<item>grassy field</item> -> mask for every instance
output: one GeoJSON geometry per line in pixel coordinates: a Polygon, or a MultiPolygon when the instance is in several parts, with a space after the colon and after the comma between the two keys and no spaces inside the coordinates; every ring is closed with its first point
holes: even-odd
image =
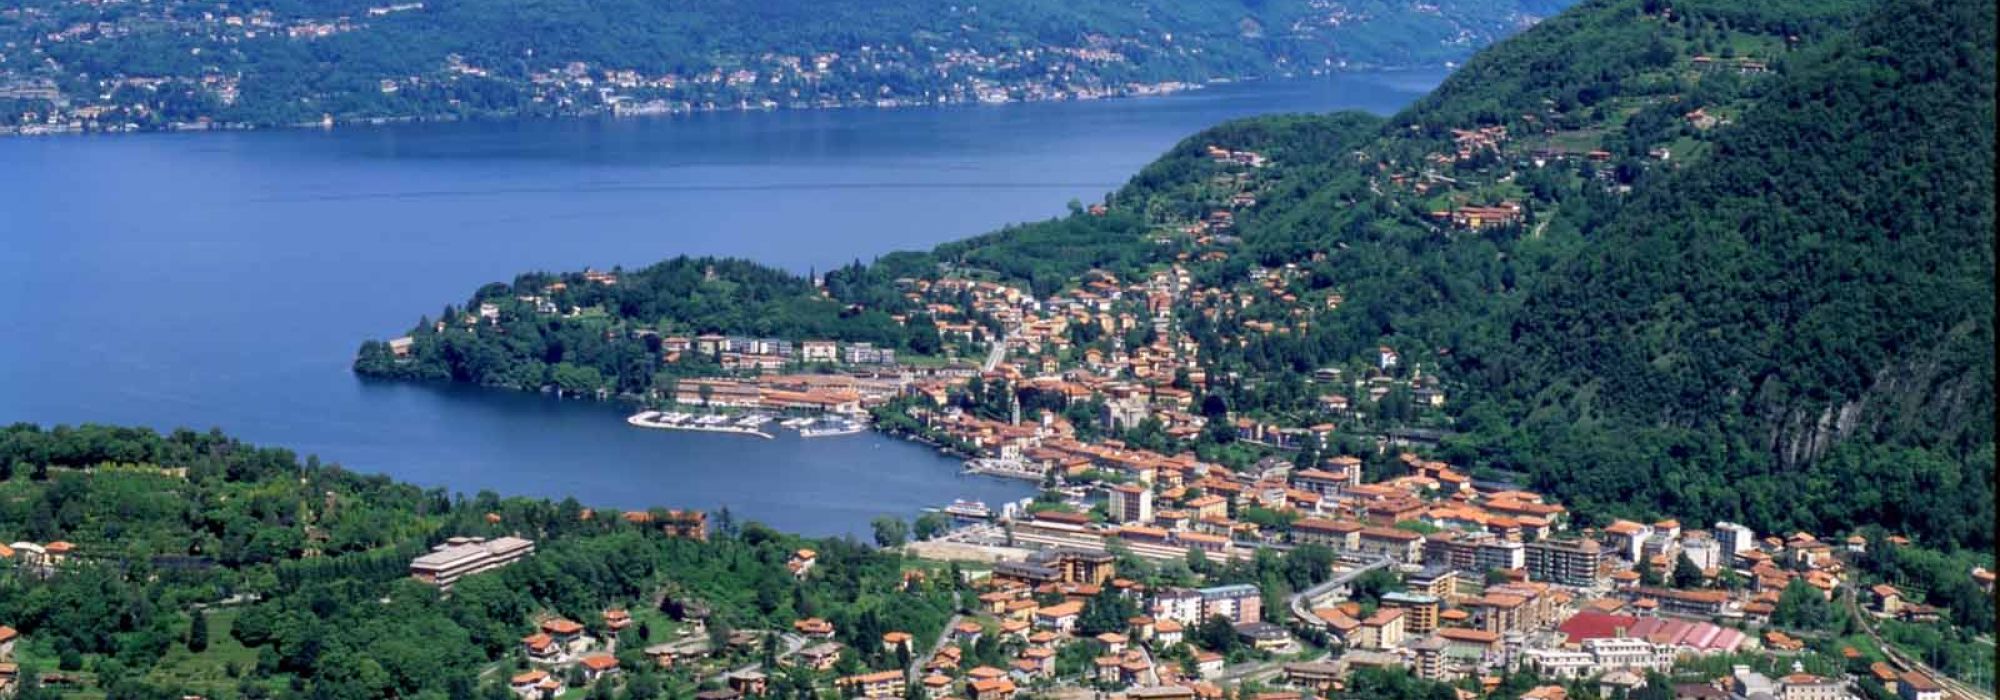
{"type": "Polygon", "coordinates": [[[149,681],[162,686],[183,688],[194,691],[206,691],[210,695],[233,695],[237,680],[228,674],[232,664],[240,673],[255,668],[257,655],[255,650],[245,647],[230,634],[238,611],[223,609],[206,614],[209,636],[208,648],[200,653],[191,652],[182,641],[173,644],[161,662],[148,676],[149,681]]]}
{"type": "Polygon", "coordinates": [[[648,645],[669,641],[676,638],[680,625],[662,612],[649,606],[640,606],[627,609],[634,622],[634,629],[642,628],[651,634],[642,640],[648,645]]]}

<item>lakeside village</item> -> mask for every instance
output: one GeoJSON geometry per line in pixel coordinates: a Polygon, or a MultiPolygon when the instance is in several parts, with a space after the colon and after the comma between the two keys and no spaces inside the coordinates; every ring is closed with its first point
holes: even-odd
{"type": "MultiPolygon", "coordinates": [[[[1862,680],[1903,700],[1988,697],[1890,649],[1856,648],[1883,621],[1935,623],[1939,612],[1888,584],[1861,585],[1850,567],[1871,543],[1863,537],[1764,536],[1730,522],[1699,531],[1670,520],[1570,531],[1565,508],[1533,493],[1483,488],[1443,464],[1404,454],[1412,475],[1362,484],[1354,457],[1334,458],[1326,469],[1277,464],[1257,475],[1204,474],[1190,482],[1175,468],[1152,470],[1110,489],[1098,518],[1054,510],[959,528],[906,547],[920,557],[953,560],[967,590],[962,609],[934,640],[891,629],[878,642],[908,666],[835,676],[831,672],[851,650],[827,619],[805,616],[784,630],[731,630],[722,639],[705,634],[706,606],[695,600],[662,600],[662,609],[680,625],[679,637],[645,647],[643,661],[665,669],[694,669],[715,686],[694,696],[703,700],[737,700],[765,695],[773,672],[810,672],[841,697],[1007,700],[1019,697],[1290,700],[1340,692],[1361,669],[1392,670],[1459,684],[1458,698],[1470,700],[1525,672],[1536,678],[1524,699],[1566,700],[1579,688],[1604,698],[1636,697],[1650,683],[1672,683],[1648,696],[1681,700],[1834,700],[1863,697],[1862,680]],[[1311,544],[1331,550],[1333,577],[1279,598],[1259,584],[1145,586],[1134,571],[1200,559],[1224,561],[1311,544]],[[1775,629],[1772,617],[1800,594],[1816,605],[1846,606],[1869,634],[1823,641],[1775,629]],[[1238,519],[1259,507],[1300,516],[1280,533],[1238,519]],[[1006,656],[1004,665],[971,663],[974,648],[1006,656]],[[1103,621],[1106,600],[1118,601],[1118,622],[1103,621]],[[746,660],[775,648],[773,668],[746,660]]],[[[617,678],[622,669],[610,637],[634,621],[634,611],[610,608],[590,622],[548,616],[519,644],[530,667],[509,677],[521,698],[553,698],[617,678]]],[[[532,557],[535,543],[517,537],[454,538],[410,562],[413,577],[441,587],[532,557]]],[[[711,523],[701,511],[624,514],[624,518],[676,538],[707,539],[711,523]]],[[[817,553],[801,548],[787,565],[801,579],[815,575],[817,553]]],[[[1968,571],[1991,594],[1992,571],[1968,571]]],[[[909,569],[905,581],[920,581],[927,570],[909,569]]],[[[1891,535],[1880,546],[1907,544],[1891,535]]]]}
{"type": "MultiPolygon", "coordinates": [[[[1884,625],[1946,625],[1922,592],[1867,579],[1855,564],[1873,548],[1908,545],[1900,536],[1874,542],[1857,533],[1761,533],[1724,521],[1702,530],[1670,520],[1574,527],[1564,505],[1504,481],[1484,479],[1423,454],[1447,427],[1444,384],[1393,347],[1309,375],[1314,412],[1248,416],[1199,405],[1209,378],[1176,312],[1236,321],[1261,334],[1295,333],[1344,301],[1339,289],[1301,297],[1296,266],[1253,268],[1245,281],[1222,287],[1198,286],[1181,260],[1134,282],[1093,271],[1071,288],[1039,298],[1019,287],[966,277],[899,280],[900,289],[949,344],[981,359],[903,357],[864,343],[622,331],[656,336],[661,365],[711,358],[729,376],[680,378],[644,399],[665,406],[648,420],[694,421],[692,409],[859,419],[966,456],[968,471],[1038,481],[1045,491],[1020,508],[961,503],[942,509],[903,551],[950,565],[977,594],[936,640],[890,631],[878,643],[907,652],[910,666],[842,676],[826,687],[848,697],[1007,698],[1305,698],[1340,691],[1364,668],[1400,668],[1422,678],[1456,682],[1465,700],[1527,671],[1540,683],[1521,697],[1566,700],[1573,693],[1701,700],[1885,700],[1991,699],[1991,692],[1952,680],[1883,639],[1884,625]],[[1305,585],[1217,580],[1217,569],[1318,550],[1332,553],[1305,585]],[[1229,466],[1171,446],[1220,430],[1264,456],[1229,466]],[[1801,606],[1845,610],[1859,631],[1834,635],[1786,624],[1801,606]],[[1166,436],[1158,451],[1113,438],[1144,425],[1166,436]],[[1006,663],[965,663],[982,639],[999,639],[1006,663]],[[1087,613],[1117,599],[1132,613],[1107,626],[1087,613]],[[1023,397],[1061,397],[1045,405],[1023,397]]],[[[1234,213],[1256,205],[1256,172],[1269,164],[1261,154],[1210,147],[1209,156],[1230,166],[1228,204],[1172,233],[1196,239],[1202,260],[1226,259],[1234,213]]],[[[647,649],[660,665],[698,664],[727,682],[709,700],[759,695],[769,668],[731,672],[732,646],[761,644],[752,630],[724,645],[694,638],[647,649]]],[[[551,621],[524,642],[531,657],[556,659],[514,679],[522,697],[547,696],[555,670],[596,657],[573,621],[551,621]]],[[[787,642],[780,667],[829,670],[847,651],[826,619],[804,618],[777,634],[787,642]]],[[[557,281],[541,292],[485,302],[460,321],[498,325],[507,314],[587,315],[593,310],[556,307],[557,281]]],[[[1521,207],[1505,204],[1434,211],[1438,226],[1471,231],[1522,223],[1521,207]]],[[[1462,152],[1492,150],[1506,135],[1494,128],[1457,134],[1462,152]]],[[[678,513],[660,526],[681,537],[705,533],[700,513],[678,513]]],[[[798,576],[812,576],[814,553],[798,551],[791,565],[798,576]]],[[[1994,573],[1978,567],[1963,573],[1991,595],[1994,573]]],[[[592,271],[583,284],[618,285],[617,273],[592,271]]],[[[434,559],[419,558],[412,572],[439,580],[434,559]]],[[[405,357],[413,341],[399,337],[387,349],[405,357]]],[[[1426,185],[1384,173],[1392,187],[1426,185]]],[[[472,560],[503,564],[504,556],[471,554],[472,560]]]]}

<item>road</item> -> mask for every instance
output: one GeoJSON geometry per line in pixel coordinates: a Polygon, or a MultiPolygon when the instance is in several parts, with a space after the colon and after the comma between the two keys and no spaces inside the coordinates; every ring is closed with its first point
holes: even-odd
{"type": "Polygon", "coordinates": [[[954,614],[948,619],[935,640],[928,650],[921,654],[912,654],[910,666],[906,669],[905,678],[910,679],[921,678],[919,674],[925,663],[936,655],[950,637],[954,628],[963,620],[963,615],[955,611],[962,610],[962,593],[955,590],[953,594],[954,598],[954,614]]]}
{"type": "MultiPolygon", "coordinates": [[[[797,634],[780,634],[779,638],[784,641],[784,648],[778,649],[778,657],[781,661],[806,647],[806,638],[797,634]]],[[[753,670],[764,670],[764,662],[751,662],[739,668],[729,668],[707,678],[721,684],[726,684],[734,674],[747,674],[753,670]]]]}
{"type": "Polygon", "coordinates": [[[1305,624],[1316,627],[1323,627],[1327,623],[1312,612],[1312,608],[1318,599],[1349,583],[1360,576],[1372,570],[1392,566],[1395,561],[1385,556],[1379,558],[1368,564],[1342,573],[1326,581],[1292,595],[1288,601],[1288,606],[1295,617],[1305,624]]]}
{"type": "Polygon", "coordinates": [[[982,366],[982,372],[992,372],[1004,358],[1008,343],[1013,336],[1013,330],[1008,330],[999,341],[993,343],[987,357],[982,366]]]}
{"type": "Polygon", "coordinates": [[[1902,652],[1881,637],[1875,627],[1872,616],[1858,604],[1853,586],[1843,586],[1846,605],[1850,614],[1895,666],[1903,670],[1912,670],[1929,678],[1948,691],[1950,696],[1967,700],[1994,700],[1994,695],[1986,690],[1959,681],[1902,652]]]}

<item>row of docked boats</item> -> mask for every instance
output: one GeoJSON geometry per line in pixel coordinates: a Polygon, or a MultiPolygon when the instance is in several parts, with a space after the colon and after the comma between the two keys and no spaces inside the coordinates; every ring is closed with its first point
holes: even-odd
{"type": "Polygon", "coordinates": [[[646,428],[744,434],[770,439],[775,437],[764,427],[775,421],[779,426],[797,431],[801,437],[811,438],[858,434],[868,429],[868,423],[843,416],[798,417],[780,420],[761,414],[730,415],[689,413],[676,411],[654,411],[648,410],[627,417],[628,424],[646,428]]]}
{"type": "Polygon", "coordinates": [[[627,418],[628,424],[646,428],[739,434],[749,435],[770,439],[775,437],[761,428],[772,420],[769,416],[754,415],[732,416],[709,414],[696,414],[672,411],[644,411],[627,418]]]}

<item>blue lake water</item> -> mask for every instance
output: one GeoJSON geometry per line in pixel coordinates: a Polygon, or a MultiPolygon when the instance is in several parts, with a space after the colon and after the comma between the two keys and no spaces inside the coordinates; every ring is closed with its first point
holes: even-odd
{"type": "Polygon", "coordinates": [[[1183,137],[1228,118],[1274,112],[1395,111],[1437,84],[1443,72],[1405,72],[1227,86],[1161,98],[932,109],[712,114],[658,119],[535,121],[224,133],[0,139],[0,420],[211,428],[427,486],[580,500],[604,507],[728,507],[741,516],[807,534],[866,534],[869,519],[970,497],[996,503],[1031,493],[1026,483],[960,476],[957,463],[920,446],[872,435],[802,440],[788,433],[776,440],[631,429],[616,406],[492,390],[366,382],[347,371],[360,340],[393,335],[485,284],[525,271],[642,265],[681,253],[743,256],[803,272],[985,232],[1006,223],[1055,216],[1071,199],[1095,200],[1183,137]]]}

